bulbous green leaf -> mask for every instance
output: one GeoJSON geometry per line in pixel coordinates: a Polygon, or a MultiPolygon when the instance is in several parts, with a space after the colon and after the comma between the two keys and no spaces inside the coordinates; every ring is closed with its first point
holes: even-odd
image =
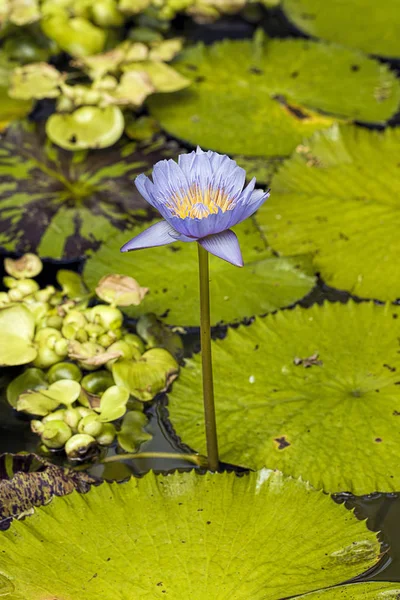
{"type": "Polygon", "coordinates": [[[329,126],[338,118],[369,122],[384,122],[397,111],[400,99],[400,85],[388,68],[357,52],[336,46],[300,39],[271,39],[262,45],[256,41],[223,41],[208,47],[199,45],[185,52],[174,64],[174,68],[193,82],[188,90],[166,96],[152,96],[148,101],[151,112],[160,122],[163,128],[176,137],[220,152],[249,156],[284,156],[290,154],[304,137],[329,126]]]}
{"type": "Polygon", "coordinates": [[[107,600],[121,600],[125,598],[170,598],[196,600],[230,598],[249,600],[273,600],[318,589],[348,580],[377,562],[380,552],[376,536],[350,512],[300,480],[285,478],[278,472],[264,470],[239,477],[232,473],[199,475],[194,472],[157,477],[151,473],[140,479],[132,479],[124,484],[103,484],[83,495],[77,493],[54,499],[48,506],[37,509],[34,515],[23,522],[15,522],[0,538],[3,578],[13,590],[12,600],[55,598],[65,598],[66,591],[70,600],[97,600],[107,589],[107,600]],[[43,569],[43,564],[53,567],[43,569]]]}
{"type": "MultiPolygon", "coordinates": [[[[213,350],[216,410],[221,460],[254,468],[266,466],[279,469],[288,474],[301,477],[330,492],[350,491],[358,495],[379,491],[386,492],[399,490],[398,441],[400,433],[400,397],[399,393],[400,365],[399,343],[400,327],[399,312],[396,307],[380,306],[370,303],[336,304],[315,305],[309,309],[297,308],[291,311],[282,311],[259,320],[250,326],[229,331],[226,339],[213,343],[213,350]]],[[[168,412],[176,432],[183,442],[200,453],[205,453],[204,419],[201,386],[201,362],[198,354],[183,369],[169,397],[168,412]]]]}
{"type": "Polygon", "coordinates": [[[100,414],[100,420],[103,422],[110,422],[118,419],[124,415],[126,411],[126,407],[129,397],[129,391],[124,387],[117,385],[113,385],[106,390],[101,397],[100,404],[98,411],[100,414]]]}
{"type": "Polygon", "coordinates": [[[76,57],[89,56],[102,51],[106,41],[106,32],[88,21],[87,19],[81,17],[67,18],[63,15],[53,15],[46,18],[42,19],[41,24],[42,29],[47,36],[56,42],[61,49],[76,57]]]}
{"type": "Polygon", "coordinates": [[[90,250],[97,249],[103,240],[114,236],[117,231],[155,217],[155,212],[150,205],[141,198],[133,183],[135,176],[142,172],[147,172],[159,159],[175,157],[179,151],[177,145],[167,143],[161,138],[149,144],[121,143],[105,151],[81,151],[73,153],[63,151],[47,141],[41,128],[27,122],[9,127],[0,144],[0,246],[7,250],[21,252],[32,251],[46,257],[59,258],[78,258],[90,250]]]}
{"type": "Polygon", "coordinates": [[[127,360],[120,360],[113,364],[112,369],[113,376],[117,385],[127,389],[131,395],[144,402],[152,400],[160,392],[165,391],[176,378],[179,371],[179,365],[171,354],[166,350],[162,348],[152,348],[144,353],[137,361],[127,360]]]}
{"type": "MultiPolygon", "coordinates": [[[[211,313],[212,323],[237,321],[255,314],[263,314],[291,304],[305,295],[312,289],[315,280],[307,263],[300,257],[281,260],[275,257],[268,249],[257,227],[251,219],[235,228],[241,244],[245,264],[244,268],[239,269],[220,259],[210,256],[211,285],[211,313]]],[[[199,306],[197,301],[198,279],[198,260],[196,243],[182,243],[130,253],[120,253],[119,249],[127,240],[142,229],[137,228],[130,232],[111,237],[93,257],[89,258],[85,265],[84,278],[90,287],[95,286],[101,277],[109,273],[111,263],[114,271],[134,277],[151,290],[143,299],[139,310],[129,306],[125,312],[133,316],[151,312],[164,317],[166,322],[174,325],[195,326],[199,325],[199,306]]]]}
{"type": "Polygon", "coordinates": [[[55,114],[51,115],[46,124],[46,132],[50,140],[64,149],[69,150],[79,150],[91,148],[105,148],[114,144],[122,135],[124,128],[124,118],[120,109],[115,106],[111,106],[103,108],[95,106],[84,106],[69,114],[55,114]]]}
{"type": "Polygon", "coordinates": [[[34,391],[47,388],[48,384],[44,373],[41,369],[33,368],[29,368],[11,381],[7,388],[7,402],[15,409],[17,406],[18,397],[29,389],[34,391]]]}
{"type": "Polygon", "coordinates": [[[273,191],[269,200],[257,213],[257,219],[272,247],[283,254],[312,253],[315,268],[327,284],[337,288],[346,290],[358,296],[386,300],[394,300],[400,297],[400,281],[396,267],[400,250],[400,216],[397,199],[400,192],[397,157],[400,150],[400,130],[394,129],[379,133],[348,126],[317,133],[309,142],[298,147],[291,159],[286,161],[271,183],[273,191]]]}
{"type": "Polygon", "coordinates": [[[322,3],[318,0],[283,0],[283,8],[287,16],[300,29],[309,35],[361,50],[367,53],[394,58],[400,56],[400,25],[398,13],[399,8],[397,0],[384,0],[383,4],[378,5],[376,0],[330,0],[322,3]]]}
{"type": "Polygon", "coordinates": [[[35,325],[34,315],[23,305],[19,304],[8,307],[0,308],[0,329],[1,333],[0,340],[0,365],[4,366],[25,364],[34,360],[37,354],[36,349],[33,344],[35,325]]]}

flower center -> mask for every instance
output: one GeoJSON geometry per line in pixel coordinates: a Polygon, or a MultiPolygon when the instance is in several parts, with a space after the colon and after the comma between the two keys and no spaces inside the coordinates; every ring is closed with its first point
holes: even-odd
{"type": "Polygon", "coordinates": [[[218,213],[218,209],[224,212],[233,208],[233,200],[229,198],[225,191],[220,189],[210,189],[212,188],[201,189],[197,184],[193,184],[184,195],[175,194],[166,205],[170,210],[172,215],[182,219],[187,218],[193,218],[202,219],[207,217],[211,214],[218,213]]]}

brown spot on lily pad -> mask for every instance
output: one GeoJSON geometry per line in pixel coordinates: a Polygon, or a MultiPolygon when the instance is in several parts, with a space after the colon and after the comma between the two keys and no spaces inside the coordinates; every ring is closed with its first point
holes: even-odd
{"type": "Polygon", "coordinates": [[[319,356],[318,352],[317,352],[307,358],[302,358],[296,357],[294,358],[293,363],[297,366],[302,365],[304,368],[308,368],[314,366],[322,366],[324,361],[320,360],[319,361],[319,356]]]}
{"type": "Polygon", "coordinates": [[[274,439],[278,446],[278,450],[282,450],[286,448],[291,445],[290,443],[285,436],[282,436],[274,439]]]}

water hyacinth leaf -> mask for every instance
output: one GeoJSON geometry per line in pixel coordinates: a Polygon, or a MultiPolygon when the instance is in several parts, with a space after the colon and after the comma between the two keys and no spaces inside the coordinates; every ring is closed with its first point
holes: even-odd
{"type": "Polygon", "coordinates": [[[28,25],[40,19],[40,10],[38,0],[5,0],[5,4],[8,5],[8,18],[13,25],[21,26],[28,25]]]}
{"type": "Polygon", "coordinates": [[[64,149],[69,150],[79,150],[91,148],[105,148],[114,144],[122,135],[124,128],[124,118],[120,109],[115,106],[111,106],[103,108],[91,106],[85,106],[79,108],[70,114],[55,114],[51,115],[46,124],[46,132],[50,140],[64,149]]]}
{"type": "Polygon", "coordinates": [[[126,407],[129,397],[129,392],[125,387],[121,387],[117,385],[113,385],[104,392],[101,398],[99,408],[97,409],[100,414],[100,420],[103,422],[108,422],[116,420],[123,416],[126,411],[126,407]]]}
{"type": "Polygon", "coordinates": [[[102,278],[95,289],[97,296],[103,301],[116,306],[122,306],[139,305],[142,301],[144,297],[149,290],[140,286],[136,280],[131,277],[115,274],[111,274],[102,278]]]}
{"type": "MultiPolygon", "coordinates": [[[[240,269],[210,255],[212,323],[238,321],[256,314],[263,314],[291,304],[306,295],[312,288],[315,281],[308,263],[301,256],[282,260],[273,256],[254,222],[249,219],[235,228],[243,252],[245,267],[240,269]]],[[[130,238],[140,232],[138,228],[128,233],[111,237],[94,256],[89,258],[85,266],[84,279],[90,287],[96,285],[100,278],[109,272],[111,263],[116,271],[134,277],[150,290],[143,300],[139,310],[129,306],[125,311],[132,316],[151,312],[163,317],[164,322],[174,325],[195,326],[199,325],[199,306],[193,299],[193,291],[198,289],[198,261],[196,244],[180,243],[133,253],[120,253],[119,248],[130,238]]]]}
{"type": "Polygon", "coordinates": [[[318,0],[283,0],[283,8],[288,18],[301,30],[309,35],[361,50],[366,53],[394,58],[400,57],[400,25],[398,15],[398,5],[397,0],[385,0],[381,10],[377,10],[378,6],[376,0],[353,0],[349,3],[345,0],[331,0],[327,3],[322,3],[318,0]]]}
{"type": "Polygon", "coordinates": [[[357,52],[336,46],[301,39],[293,40],[271,39],[261,45],[255,41],[223,41],[207,47],[200,45],[186,51],[175,62],[173,67],[193,82],[187,90],[166,96],[153,96],[148,100],[149,108],[165,130],[176,137],[191,143],[224,153],[250,156],[288,156],[305,137],[332,124],[337,118],[370,122],[384,122],[396,112],[400,99],[400,84],[387,67],[357,52]]]}
{"type": "Polygon", "coordinates": [[[4,258],[4,268],[7,274],[17,279],[34,278],[42,271],[43,267],[41,259],[37,256],[33,254],[27,253],[18,259],[4,258]]]}
{"type": "Polygon", "coordinates": [[[120,143],[107,150],[66,152],[46,141],[43,129],[25,122],[10,126],[0,142],[0,246],[8,251],[35,252],[42,256],[54,258],[77,258],[89,251],[98,248],[101,242],[130,226],[154,218],[155,212],[141,197],[132,182],[135,176],[150,169],[154,163],[163,158],[175,157],[180,151],[175,143],[167,143],[161,138],[149,144],[120,143]]]}
{"type": "Polygon", "coordinates": [[[7,387],[7,401],[13,408],[17,408],[17,402],[20,395],[29,390],[33,390],[34,391],[47,388],[48,385],[45,374],[41,369],[33,368],[29,368],[14,379],[13,379],[7,387]]]}
{"type": "Polygon", "coordinates": [[[63,294],[72,299],[81,299],[88,295],[89,291],[85,285],[80,274],[69,270],[61,269],[57,271],[56,278],[59,285],[61,286],[63,294]]]}
{"type": "Polygon", "coordinates": [[[161,92],[175,92],[183,89],[187,87],[191,84],[191,80],[181,74],[176,70],[170,66],[162,62],[143,61],[139,63],[129,64],[124,67],[125,74],[137,71],[145,73],[149,78],[151,83],[156,91],[161,92]]]}
{"type": "Polygon", "coordinates": [[[158,476],[150,473],[140,479],[133,479],[121,485],[105,483],[82,495],[77,493],[54,499],[48,506],[38,508],[33,516],[23,522],[15,522],[1,537],[2,573],[15,587],[15,598],[37,600],[47,597],[64,597],[68,588],[68,600],[96,600],[107,590],[107,600],[144,597],[155,598],[166,596],[196,600],[233,597],[237,600],[274,600],[319,589],[346,581],[377,563],[380,553],[378,538],[351,513],[302,481],[283,477],[279,472],[264,470],[239,477],[232,473],[199,475],[195,472],[158,476]],[[159,560],[154,560],[154,548],[162,548],[159,560]],[[44,564],[51,564],[55,570],[39,568],[44,564]]]}
{"type": "Polygon", "coordinates": [[[63,404],[68,407],[74,403],[80,396],[81,388],[80,384],[76,381],[72,379],[61,379],[50,385],[46,391],[40,392],[45,396],[52,399],[57,400],[59,404],[63,404]]]}
{"type": "Polygon", "coordinates": [[[162,348],[152,348],[144,353],[138,361],[124,360],[120,360],[113,364],[112,369],[112,374],[117,385],[127,389],[129,393],[139,400],[144,402],[152,400],[159,392],[165,391],[178,375],[179,369],[179,365],[171,354],[166,350],[162,348]]]}
{"type": "MultiPolygon", "coordinates": [[[[33,454],[20,455],[2,454],[0,458],[0,529],[4,528],[9,524],[10,520],[32,512],[35,506],[47,504],[53,496],[59,496],[71,493],[75,489],[82,493],[87,492],[90,488],[90,484],[96,483],[94,479],[85,473],[75,471],[71,469],[65,469],[54,465],[33,454]]],[[[3,590],[0,579],[0,596],[3,590]]]]}
{"type": "Polygon", "coordinates": [[[182,338],[174,328],[166,325],[153,314],[149,313],[150,314],[141,315],[138,320],[136,326],[136,330],[139,336],[146,342],[147,346],[151,348],[156,347],[161,347],[166,349],[178,360],[182,359],[184,354],[184,347],[182,338]]]}
{"type": "Polygon", "coordinates": [[[45,395],[39,391],[32,391],[28,390],[20,395],[17,401],[16,409],[20,412],[24,412],[31,415],[46,416],[53,411],[58,408],[60,403],[59,400],[51,396],[45,395]]]}
{"type": "Polygon", "coordinates": [[[118,444],[125,452],[132,453],[137,451],[142,443],[151,439],[152,435],[144,430],[144,428],[148,423],[147,417],[141,412],[137,410],[133,410],[126,413],[123,419],[120,431],[117,434],[118,444]]]}
{"type": "Polygon", "coordinates": [[[55,41],[60,48],[72,56],[81,57],[88,56],[98,53],[102,51],[106,41],[106,31],[94,25],[86,19],[81,17],[68,18],[67,16],[55,14],[41,20],[41,27],[46,36],[55,41]]]}
{"type": "Polygon", "coordinates": [[[310,141],[300,146],[273,179],[272,185],[274,192],[266,204],[258,211],[257,220],[273,248],[285,256],[294,253],[311,253],[315,268],[327,284],[362,297],[386,300],[394,300],[400,297],[400,281],[395,267],[400,251],[400,240],[398,235],[400,220],[396,199],[400,191],[397,156],[400,149],[400,132],[396,129],[389,129],[384,133],[373,132],[351,126],[334,127],[330,130],[316,134],[310,141]]]}
{"type": "Polygon", "coordinates": [[[22,100],[26,100],[48,98],[57,98],[60,94],[60,85],[65,77],[54,67],[44,62],[25,65],[17,68],[13,72],[11,76],[9,92],[10,97],[22,100]]]}
{"type": "MultiPolygon", "coordinates": [[[[229,331],[227,338],[213,344],[217,420],[221,460],[253,468],[267,465],[294,476],[300,476],[316,487],[331,492],[349,491],[360,496],[375,491],[390,492],[400,488],[397,443],[400,432],[400,396],[398,390],[400,366],[399,342],[400,328],[397,308],[366,303],[358,304],[351,302],[347,305],[335,304],[315,305],[308,309],[297,308],[292,311],[282,311],[259,320],[250,326],[229,331]]],[[[202,404],[200,356],[198,355],[186,363],[169,397],[168,412],[176,432],[183,442],[202,454],[205,450],[204,421],[202,404]]]]}
{"type": "Polygon", "coordinates": [[[3,53],[0,59],[0,131],[2,131],[11,121],[23,118],[29,113],[32,107],[32,101],[18,100],[10,97],[9,92],[10,80],[13,70],[17,65],[17,64],[7,60],[7,57],[3,53]]]}
{"type": "Polygon", "coordinates": [[[0,340],[0,365],[4,366],[19,365],[28,363],[34,360],[38,354],[33,344],[35,324],[34,316],[24,305],[15,305],[14,306],[6,307],[0,309],[0,329],[1,333],[0,340]]]}

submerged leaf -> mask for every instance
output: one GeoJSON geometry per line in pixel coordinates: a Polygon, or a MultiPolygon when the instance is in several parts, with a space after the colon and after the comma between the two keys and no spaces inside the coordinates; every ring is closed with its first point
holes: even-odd
{"type": "Polygon", "coordinates": [[[400,192],[398,157],[400,149],[400,130],[389,129],[382,133],[349,126],[334,127],[330,130],[316,134],[310,141],[298,147],[290,160],[286,161],[271,183],[274,192],[257,214],[257,220],[273,248],[283,254],[311,253],[316,270],[328,285],[346,290],[358,296],[386,300],[394,300],[400,297],[400,280],[396,266],[400,252],[400,217],[397,198],[400,192]]]}
{"type": "Polygon", "coordinates": [[[2,553],[2,575],[15,585],[15,596],[32,600],[48,598],[64,598],[68,589],[68,600],[94,600],[107,594],[107,599],[165,597],[195,600],[230,598],[237,600],[275,600],[329,586],[348,580],[376,563],[380,554],[378,539],[353,514],[301,481],[283,477],[279,472],[264,470],[239,477],[232,473],[199,475],[194,472],[157,477],[153,474],[118,485],[103,484],[84,495],[76,494],[54,499],[49,506],[37,509],[34,515],[23,522],[14,522],[10,530],[0,537],[0,549],[2,553]],[[52,565],[52,569],[43,569],[43,564],[52,565]]]}
{"type": "MultiPolygon", "coordinates": [[[[349,491],[360,496],[374,491],[389,492],[399,489],[398,442],[400,431],[400,401],[399,388],[400,358],[399,349],[400,321],[398,308],[367,303],[357,304],[351,302],[347,305],[333,304],[315,305],[308,309],[296,308],[291,311],[280,311],[248,326],[230,330],[226,338],[213,344],[217,420],[221,460],[254,468],[265,465],[308,480],[316,487],[332,492],[349,491]],[[319,359],[306,368],[295,359],[311,357],[317,353],[319,359]]],[[[200,453],[205,452],[204,420],[201,387],[201,360],[199,354],[182,369],[169,397],[168,411],[175,430],[184,443],[200,453]]]]}
{"type": "MultiPolygon", "coordinates": [[[[308,293],[315,284],[313,274],[303,257],[284,259],[277,258],[268,250],[264,240],[255,224],[250,220],[234,228],[242,247],[245,265],[242,270],[210,255],[212,323],[238,321],[256,314],[262,314],[293,303],[308,293]]],[[[193,296],[194,290],[198,289],[198,261],[196,243],[180,243],[133,253],[120,253],[119,249],[128,239],[139,233],[139,229],[116,236],[111,236],[103,246],[85,265],[84,277],[90,288],[95,286],[101,277],[109,273],[111,264],[117,272],[135,277],[151,291],[143,299],[140,310],[130,306],[125,312],[134,317],[149,311],[163,317],[167,323],[185,326],[195,326],[199,324],[199,307],[193,296]]]]}
{"type": "Polygon", "coordinates": [[[400,99],[400,84],[387,67],[352,50],[304,39],[270,39],[262,47],[254,41],[223,41],[207,47],[199,45],[185,52],[173,65],[181,74],[193,81],[188,90],[166,96],[153,96],[148,101],[151,112],[160,122],[163,128],[176,137],[220,152],[250,156],[282,156],[290,154],[306,135],[327,127],[339,118],[368,122],[384,122],[396,112],[400,99]]]}
{"type": "Polygon", "coordinates": [[[288,18],[300,29],[309,35],[361,50],[369,54],[379,55],[393,58],[400,57],[400,37],[399,6],[397,0],[386,0],[382,6],[377,5],[377,0],[353,0],[349,2],[341,0],[330,0],[322,3],[318,0],[283,0],[283,8],[288,18]]]}
{"type": "Polygon", "coordinates": [[[19,396],[29,390],[34,391],[47,388],[48,385],[45,374],[41,369],[33,368],[29,368],[11,381],[7,388],[7,401],[13,408],[17,408],[17,403],[19,396]]]}
{"type": "MultiPolygon", "coordinates": [[[[115,236],[117,231],[155,217],[155,212],[149,204],[143,200],[133,184],[135,176],[150,169],[154,163],[163,158],[175,157],[180,150],[175,143],[167,143],[161,138],[149,144],[119,143],[111,149],[72,153],[63,151],[45,140],[42,129],[31,124],[23,123],[9,128],[0,142],[0,246],[10,251],[33,251],[44,257],[61,258],[78,258],[90,250],[97,249],[103,240],[115,236]]],[[[110,273],[110,268],[100,276],[110,273]]]]}
{"type": "Polygon", "coordinates": [[[132,411],[128,411],[125,415],[123,419],[120,431],[117,434],[118,443],[121,448],[128,453],[132,453],[137,451],[142,443],[151,439],[152,435],[144,430],[144,427],[148,424],[148,420],[144,413],[137,410],[132,411]]]}
{"type": "MultiPolygon", "coordinates": [[[[82,493],[87,492],[92,484],[97,481],[85,473],[79,473],[70,469],[61,468],[52,464],[33,454],[20,455],[2,454],[0,458],[0,528],[7,526],[12,518],[17,518],[32,512],[34,507],[48,503],[53,496],[59,496],[70,494],[74,489],[82,493]]],[[[0,596],[2,596],[3,589],[0,581],[0,596]]]]}

